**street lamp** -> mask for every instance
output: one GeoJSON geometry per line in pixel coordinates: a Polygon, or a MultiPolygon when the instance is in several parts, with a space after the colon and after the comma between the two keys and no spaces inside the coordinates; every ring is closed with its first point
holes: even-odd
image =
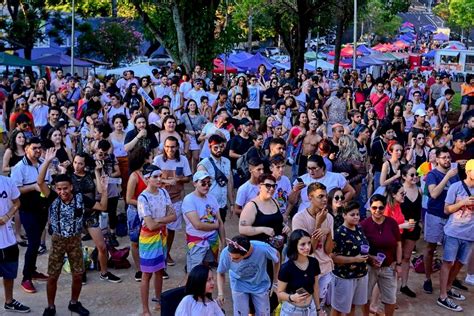
{"type": "Polygon", "coordinates": [[[71,20],[72,18],[71,24],[72,22],[71,29],[71,73],[74,77],[74,53],[75,35],[75,0],[72,0],[72,15],[71,20]]]}
{"type": "Polygon", "coordinates": [[[357,0],[354,0],[354,16],[353,35],[353,69],[356,70],[356,66],[357,50],[357,0]]]}

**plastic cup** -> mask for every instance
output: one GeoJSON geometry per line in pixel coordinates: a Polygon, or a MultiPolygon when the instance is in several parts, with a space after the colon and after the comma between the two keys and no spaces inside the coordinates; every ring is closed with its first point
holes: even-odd
{"type": "Polygon", "coordinates": [[[367,255],[369,253],[370,247],[369,245],[364,244],[362,245],[361,246],[361,255],[367,255]]]}
{"type": "Polygon", "coordinates": [[[386,256],[385,254],[381,253],[377,253],[377,258],[376,256],[378,263],[379,261],[380,265],[382,265],[384,260],[385,260],[386,256]]]}
{"type": "MultiPolygon", "coordinates": [[[[416,223],[414,219],[409,219],[409,221],[408,221],[410,225],[414,225],[416,223]]],[[[409,228],[409,231],[413,231],[414,229],[415,228],[411,228],[410,230],[409,228]]]]}

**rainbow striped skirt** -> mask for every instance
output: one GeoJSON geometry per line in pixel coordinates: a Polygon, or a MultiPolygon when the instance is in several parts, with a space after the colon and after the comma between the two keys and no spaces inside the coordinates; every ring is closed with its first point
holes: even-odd
{"type": "Polygon", "coordinates": [[[151,273],[159,271],[166,268],[166,262],[167,248],[166,244],[167,236],[167,232],[166,227],[160,228],[159,230],[151,231],[143,225],[140,231],[139,242],[139,252],[141,272],[151,273]]]}

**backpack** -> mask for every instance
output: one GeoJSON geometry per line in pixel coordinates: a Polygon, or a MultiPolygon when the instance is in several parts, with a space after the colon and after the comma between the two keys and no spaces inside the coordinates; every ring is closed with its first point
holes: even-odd
{"type": "Polygon", "coordinates": [[[129,257],[130,247],[126,247],[121,249],[117,249],[114,247],[109,246],[108,249],[110,256],[108,260],[107,265],[108,268],[121,269],[127,269],[131,267],[131,263],[127,260],[128,255],[129,257]]]}

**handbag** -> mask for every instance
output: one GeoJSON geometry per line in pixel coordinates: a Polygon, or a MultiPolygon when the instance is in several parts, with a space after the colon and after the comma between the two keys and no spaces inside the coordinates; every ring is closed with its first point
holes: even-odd
{"type": "Polygon", "coordinates": [[[226,176],[216,165],[214,161],[210,156],[209,159],[214,169],[215,173],[215,179],[217,183],[220,187],[224,187],[226,186],[228,182],[228,178],[226,176]]]}
{"type": "Polygon", "coordinates": [[[185,114],[187,115],[191,125],[192,129],[194,133],[194,136],[198,145],[199,143],[200,145],[201,141],[199,141],[199,135],[197,133],[193,123],[190,116],[188,112],[185,114]]]}

